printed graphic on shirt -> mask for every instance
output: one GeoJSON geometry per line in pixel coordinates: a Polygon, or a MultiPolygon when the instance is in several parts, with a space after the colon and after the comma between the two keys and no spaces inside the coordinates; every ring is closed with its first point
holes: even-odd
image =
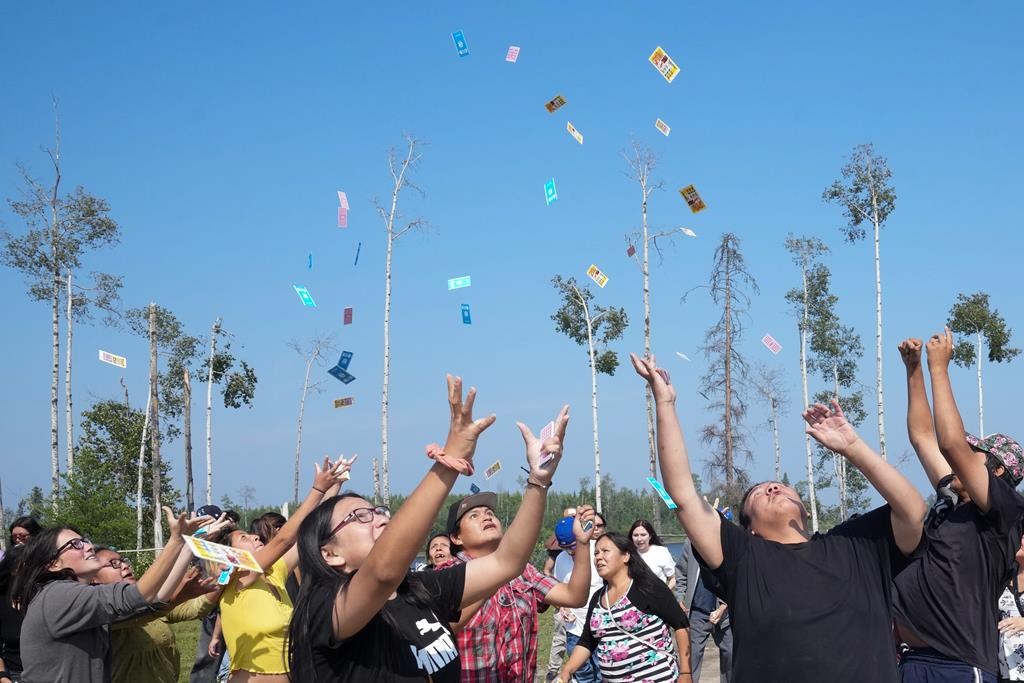
{"type": "Polygon", "coordinates": [[[421,636],[433,632],[441,631],[441,635],[435,640],[423,648],[418,648],[414,645],[409,645],[410,649],[420,668],[429,675],[434,674],[458,657],[458,651],[450,635],[439,622],[420,619],[415,624],[421,636]]]}

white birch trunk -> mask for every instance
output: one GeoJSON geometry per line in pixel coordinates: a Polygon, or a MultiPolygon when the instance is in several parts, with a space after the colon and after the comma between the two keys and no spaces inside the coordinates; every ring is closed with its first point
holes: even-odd
{"type": "MultiPolygon", "coordinates": [[[[649,285],[649,234],[647,216],[647,200],[648,196],[646,171],[642,169],[642,162],[638,156],[638,170],[642,192],[642,198],[643,286],[644,327],[644,354],[647,359],[651,356],[650,296],[649,285]]],[[[645,394],[648,444],[649,450],[649,476],[658,480],[656,447],[655,440],[655,427],[653,394],[649,384],[645,384],[645,394]]],[[[652,497],[652,522],[657,530],[661,529],[659,501],[658,497],[652,497]]]]}
{"type": "MultiPolygon", "coordinates": [[[[58,398],[60,342],[59,337],[59,303],[61,284],[59,274],[54,272],[52,311],[52,366],[50,413],[51,423],[51,503],[56,511],[60,487],[60,473],[58,431],[58,398]]],[[[55,248],[50,250],[52,258],[56,258],[55,248]]]]}
{"type": "Polygon", "coordinates": [[[592,384],[592,415],[595,468],[595,505],[597,512],[602,513],[601,482],[599,438],[597,386],[597,374],[593,338],[593,322],[589,313],[589,307],[577,288],[573,287],[575,294],[583,309],[588,333],[588,345],[592,384]]]}
{"type": "Polygon", "coordinates": [[[775,477],[777,481],[781,481],[782,476],[781,467],[781,452],[777,416],[777,402],[775,398],[771,396],[770,400],[771,420],[771,424],[773,436],[773,442],[775,457],[775,477]]]}
{"type": "Polygon", "coordinates": [[[731,407],[732,391],[731,377],[732,347],[731,302],[731,271],[732,265],[731,252],[726,252],[725,285],[725,350],[724,369],[725,391],[725,409],[723,422],[726,448],[725,455],[726,485],[730,491],[735,480],[731,407]]]}
{"type": "Polygon", "coordinates": [[[387,239],[385,283],[385,301],[383,339],[384,346],[382,396],[381,403],[381,475],[380,480],[383,505],[390,505],[390,496],[388,472],[388,424],[390,356],[390,311],[391,289],[391,274],[393,243],[393,233],[391,227],[394,216],[397,200],[397,188],[393,198],[387,239]]]}
{"type": "Polygon", "coordinates": [[[373,482],[373,501],[375,505],[380,503],[380,489],[379,466],[378,458],[372,458],[373,482]]]}
{"type": "Polygon", "coordinates": [[[887,454],[884,415],[882,341],[882,291],[880,267],[880,224],[876,190],[872,183],[871,194],[873,207],[872,220],[874,228],[874,246],[876,281],[876,384],[877,406],[879,438],[879,453],[883,460],[887,460],[887,454]]]}
{"type": "MultiPolygon", "coordinates": [[[[810,405],[806,352],[807,336],[807,329],[809,322],[809,310],[806,262],[801,264],[804,300],[803,322],[800,331],[800,357],[803,401],[805,407],[810,405]]],[[[808,478],[808,492],[813,532],[818,532],[818,521],[814,472],[813,454],[810,435],[805,433],[805,441],[808,478]]]]}
{"type": "Polygon", "coordinates": [[[147,399],[138,460],[136,502],[137,540],[137,546],[136,550],[141,550],[143,542],[143,492],[144,478],[145,448],[149,426],[152,395],[150,394],[147,399]]]}
{"type": "Polygon", "coordinates": [[[298,495],[300,472],[300,462],[304,407],[309,385],[309,380],[313,363],[318,356],[318,352],[314,351],[307,360],[307,367],[300,402],[297,425],[297,440],[294,464],[293,493],[292,499],[297,505],[299,502],[298,495]]]}
{"type": "Polygon", "coordinates": [[[206,410],[206,491],[205,502],[208,506],[213,503],[212,490],[212,402],[213,380],[213,361],[215,353],[217,335],[220,328],[220,318],[217,318],[211,328],[211,341],[207,385],[206,410]]]}
{"type": "Polygon", "coordinates": [[[156,336],[156,303],[151,303],[149,307],[150,363],[151,428],[150,432],[152,497],[153,511],[153,539],[154,547],[158,550],[163,547],[163,543],[161,487],[162,487],[159,424],[158,365],[158,356],[156,336]]]}
{"type": "Polygon", "coordinates": [[[184,367],[183,374],[183,434],[185,466],[186,492],[186,504],[188,512],[195,510],[194,499],[194,485],[192,453],[191,406],[191,388],[190,375],[188,369],[184,367]]]}
{"type": "Polygon", "coordinates": [[[980,331],[977,334],[977,356],[976,360],[977,370],[978,394],[979,416],[979,432],[978,437],[983,439],[985,437],[983,407],[983,395],[982,372],[982,354],[983,350],[982,341],[982,335],[980,331]]]}
{"type": "Polygon", "coordinates": [[[67,275],[67,286],[66,295],[67,299],[66,314],[66,349],[65,372],[66,432],[66,468],[69,476],[73,474],[74,464],[73,423],[72,386],[71,382],[72,372],[73,313],[73,291],[72,272],[69,268],[67,275]]]}

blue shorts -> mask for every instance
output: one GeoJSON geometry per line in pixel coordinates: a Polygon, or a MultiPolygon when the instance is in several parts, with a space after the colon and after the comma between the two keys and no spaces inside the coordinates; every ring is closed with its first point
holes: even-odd
{"type": "Polygon", "coordinates": [[[899,669],[901,683],[998,683],[997,676],[961,661],[948,658],[932,648],[915,648],[909,650],[902,656],[899,669]]]}

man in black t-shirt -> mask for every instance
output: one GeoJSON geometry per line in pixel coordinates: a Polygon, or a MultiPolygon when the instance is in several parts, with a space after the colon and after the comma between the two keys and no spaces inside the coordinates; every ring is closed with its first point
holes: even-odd
{"type": "Polygon", "coordinates": [[[643,359],[630,355],[636,372],[649,383],[656,401],[659,462],[665,485],[678,507],[677,513],[699,560],[720,586],[721,596],[730,607],[735,645],[732,682],[737,683],[896,683],[896,652],[891,637],[891,577],[919,546],[926,503],[910,483],[859,438],[834,401],[832,410],[818,404],[804,411],[809,433],[822,445],[838,453],[859,468],[889,504],[836,527],[827,534],[811,534],[807,528],[807,511],[795,490],[779,482],[764,482],[748,490],[739,509],[742,528],[726,522],[696,491],[675,406],[675,391],[652,358],[643,359]]]}
{"type": "Polygon", "coordinates": [[[948,364],[952,350],[952,337],[948,330],[928,341],[928,361],[934,395],[935,427],[928,405],[920,359],[923,344],[917,339],[906,339],[899,348],[908,372],[908,434],[929,479],[937,491],[937,500],[925,523],[926,549],[921,558],[895,579],[894,604],[897,635],[909,648],[899,665],[903,683],[934,681],[995,683],[998,675],[998,598],[1014,569],[1014,555],[1021,537],[1024,500],[1014,489],[1021,480],[1023,455],[1018,442],[999,434],[982,439],[966,434],[954,401],[948,374],[948,364]]]}

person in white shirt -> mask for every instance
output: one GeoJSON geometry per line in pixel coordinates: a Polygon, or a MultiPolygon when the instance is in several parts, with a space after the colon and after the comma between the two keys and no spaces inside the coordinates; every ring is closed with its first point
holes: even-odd
{"type": "Polygon", "coordinates": [[[644,559],[655,575],[665,582],[670,590],[675,590],[675,564],[670,552],[658,536],[650,522],[639,518],[630,528],[629,535],[643,560],[644,559]]]}
{"type": "MultiPolygon", "coordinates": [[[[561,582],[568,582],[571,577],[574,564],[574,557],[577,552],[586,552],[591,562],[590,587],[587,605],[580,608],[560,608],[559,615],[566,625],[566,652],[571,653],[582,636],[591,597],[603,587],[604,583],[594,567],[594,539],[584,548],[578,548],[573,529],[574,518],[570,516],[560,520],[555,527],[555,536],[562,551],[555,560],[553,576],[561,582]]],[[[574,674],[574,678],[577,683],[598,683],[601,678],[596,656],[592,655],[574,674]]]]}

